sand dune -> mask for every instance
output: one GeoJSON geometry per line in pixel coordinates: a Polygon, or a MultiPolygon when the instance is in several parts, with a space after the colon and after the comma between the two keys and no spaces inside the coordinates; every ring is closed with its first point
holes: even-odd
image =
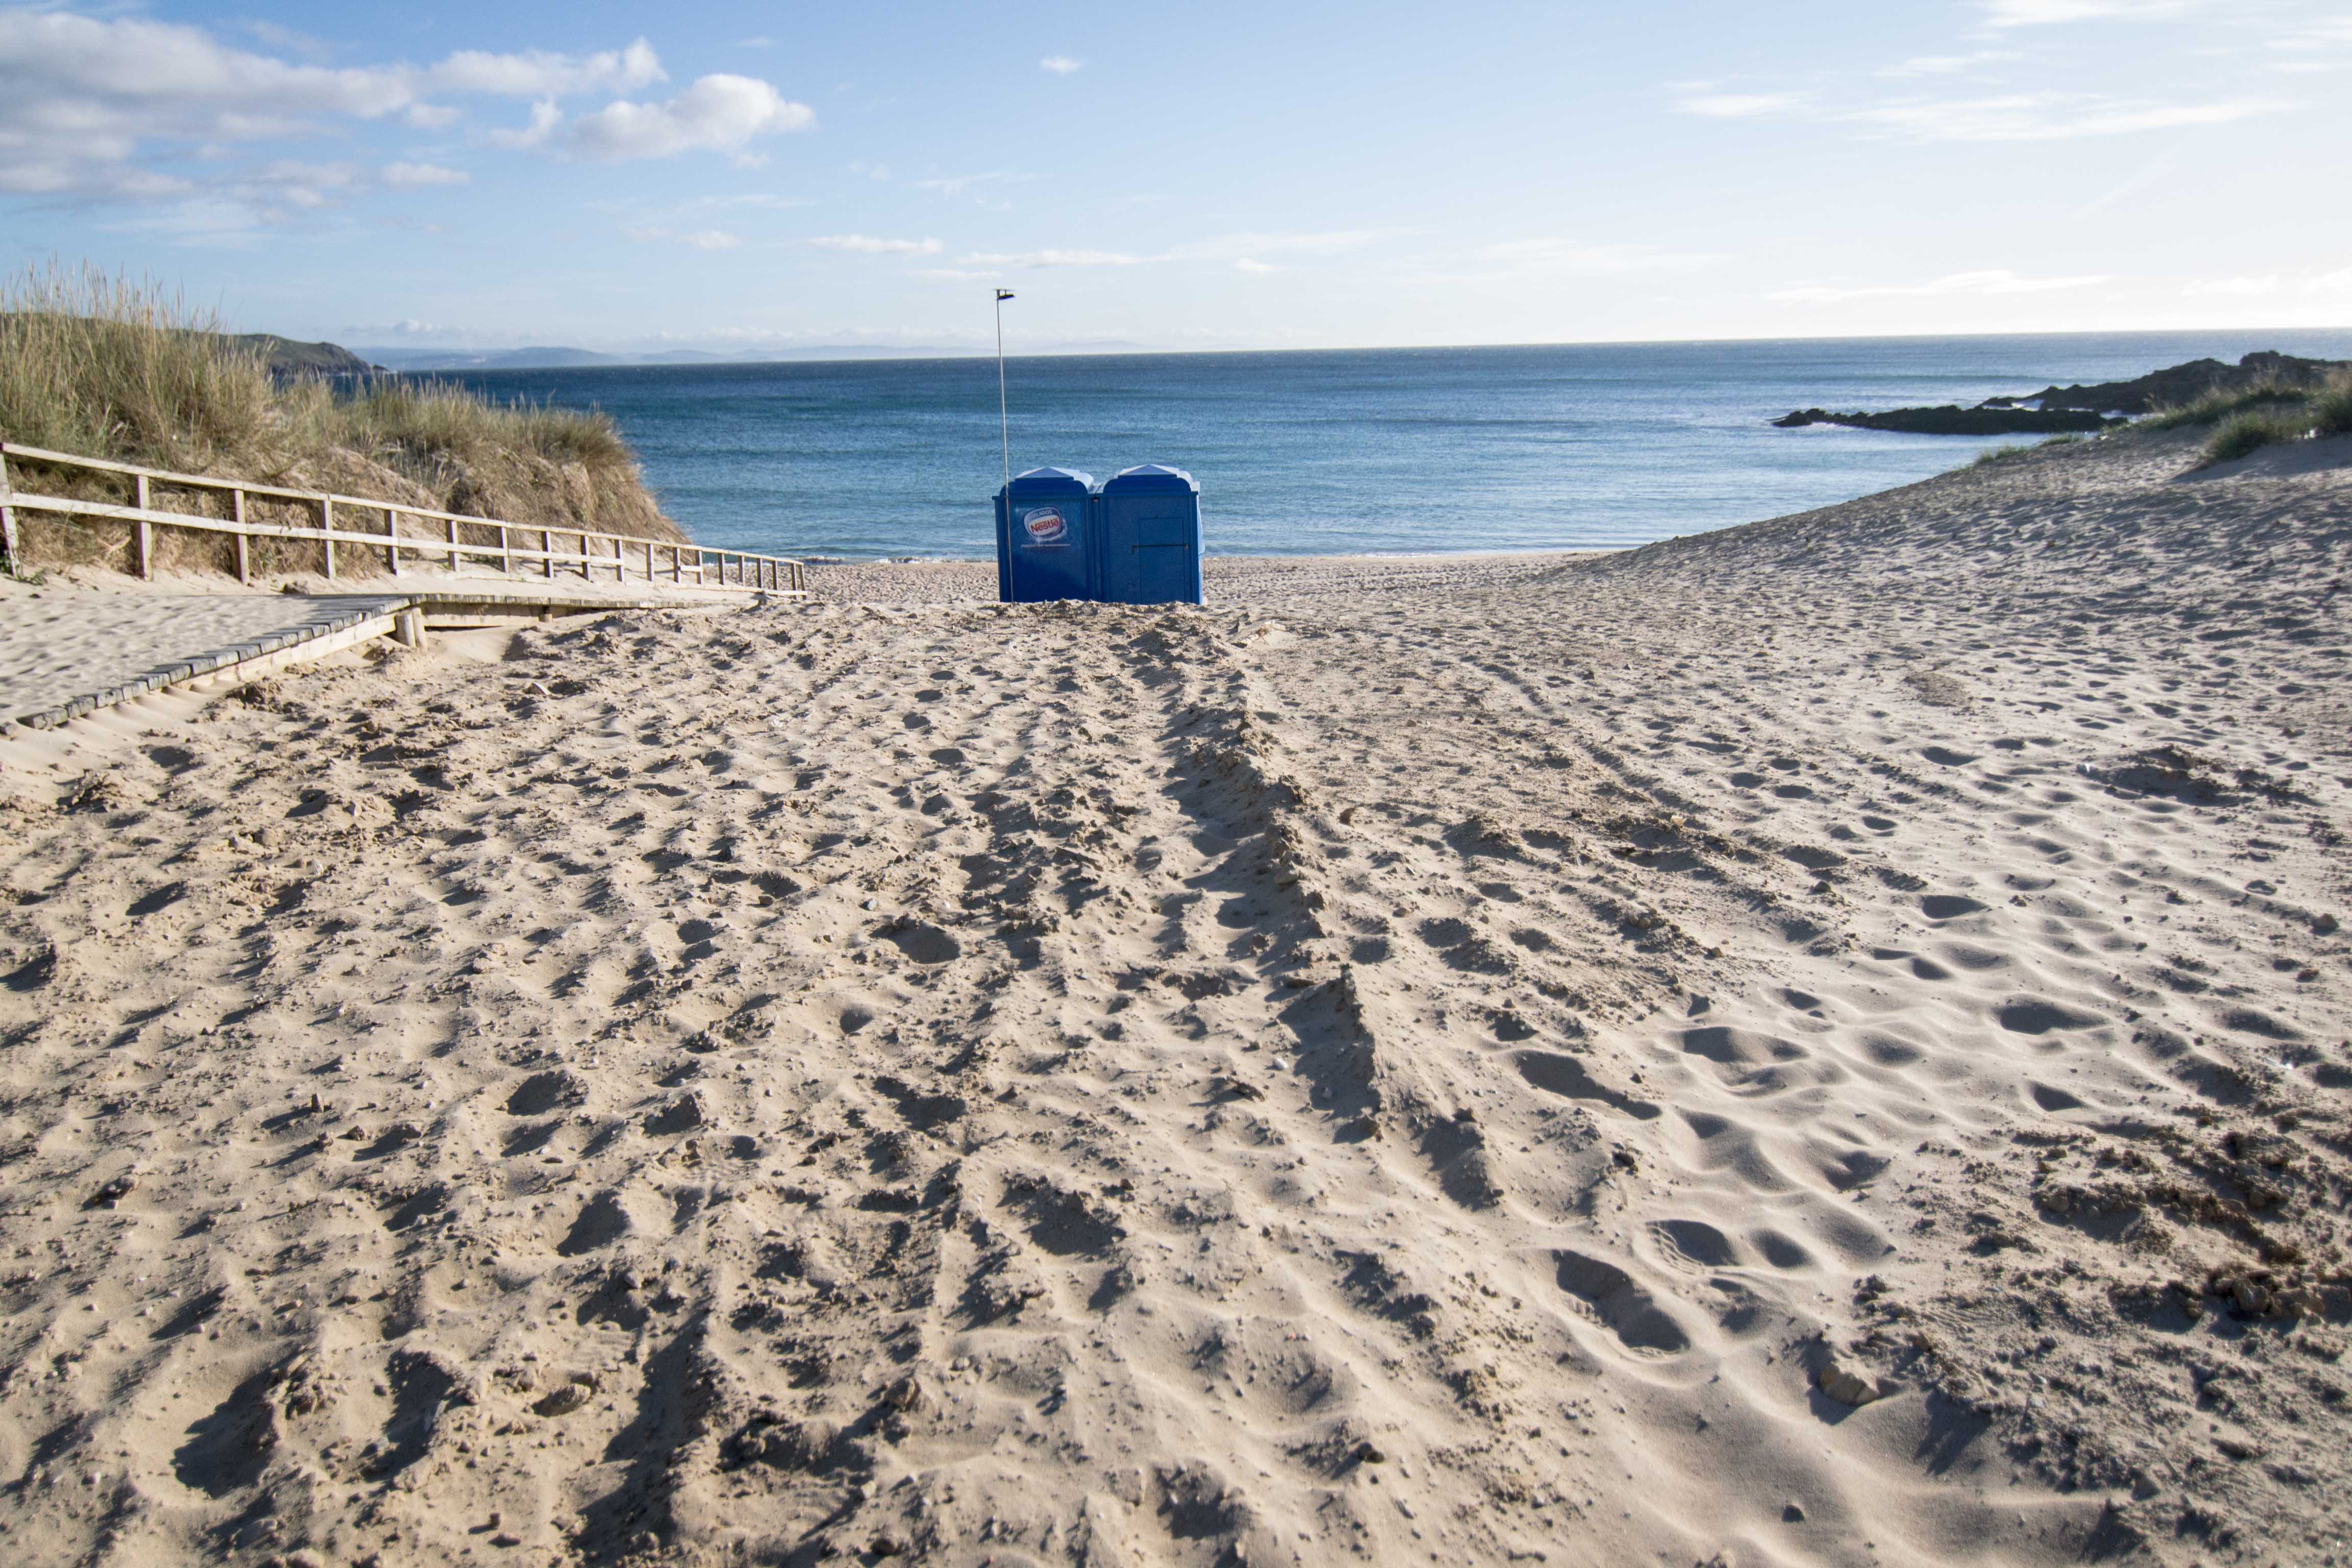
{"type": "Polygon", "coordinates": [[[1841,508],[1598,560],[1215,563],[1207,609],[993,605],[972,567],[827,568],[818,602],[524,632],[493,666],[402,654],[272,682],[142,734],[101,735],[8,807],[0,1060],[0,1522],[15,1562],[736,1563],[897,1556],[949,1563],[2273,1562],[2345,1552],[2349,1037],[2345,572],[2352,479],[2341,467],[2179,482],[2194,437],[2126,437],[1979,468],[1841,508]]]}

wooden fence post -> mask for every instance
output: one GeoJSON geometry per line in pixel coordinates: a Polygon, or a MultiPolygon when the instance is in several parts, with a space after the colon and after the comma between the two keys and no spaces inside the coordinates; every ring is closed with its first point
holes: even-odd
{"type": "Polygon", "coordinates": [[[236,535],[236,570],[240,584],[250,585],[251,578],[249,539],[243,530],[247,523],[246,492],[237,488],[231,492],[232,521],[238,525],[239,531],[236,535]]]}
{"type": "Polygon", "coordinates": [[[386,548],[389,574],[395,576],[401,575],[398,550],[396,543],[396,511],[387,505],[384,509],[385,518],[385,533],[389,542],[386,548]]]}
{"type": "Polygon", "coordinates": [[[502,571],[510,576],[515,570],[509,526],[501,522],[499,526],[499,546],[502,561],[502,571]]]}
{"type": "Polygon", "coordinates": [[[322,541],[325,577],[331,582],[336,578],[336,562],[334,551],[332,497],[320,497],[322,541]]]}
{"type": "Polygon", "coordinates": [[[6,468],[5,445],[0,445],[0,549],[5,549],[8,570],[12,573],[22,573],[23,565],[14,509],[10,503],[10,489],[6,468]]]}
{"type": "Polygon", "coordinates": [[[552,579],[556,574],[551,547],[551,535],[550,530],[542,529],[539,531],[543,574],[546,578],[552,579]]]}
{"type": "Polygon", "coordinates": [[[152,579],[152,527],[145,516],[150,501],[149,479],[143,474],[134,477],[134,503],[141,515],[136,524],[136,538],[138,574],[142,580],[152,579]]]}
{"type": "Polygon", "coordinates": [[[459,522],[453,517],[447,521],[448,547],[448,571],[454,575],[459,572],[461,564],[459,522]]]}

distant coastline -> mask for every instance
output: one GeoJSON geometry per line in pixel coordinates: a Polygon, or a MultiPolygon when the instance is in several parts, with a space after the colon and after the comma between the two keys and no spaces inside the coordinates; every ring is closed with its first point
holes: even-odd
{"type": "Polygon", "coordinates": [[[1856,428],[1927,435],[1972,436],[2090,433],[2218,396],[2237,396],[2273,390],[2308,393],[2352,372],[2352,361],[2298,356],[2267,350],[2246,353],[2234,364],[2206,356],[2126,379],[2093,384],[2051,385],[2035,394],[1992,396],[1969,408],[1953,405],[1898,408],[1881,412],[1837,413],[1816,407],[1797,410],[1769,422],[1781,429],[1827,424],[1856,428]]]}

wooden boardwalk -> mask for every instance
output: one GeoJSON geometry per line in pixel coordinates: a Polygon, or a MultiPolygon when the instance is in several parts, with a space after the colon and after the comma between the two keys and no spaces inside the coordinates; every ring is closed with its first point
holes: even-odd
{"type": "Polygon", "coordinates": [[[395,593],[323,595],[78,591],[68,584],[36,590],[18,585],[0,595],[0,728],[47,729],[106,707],[198,679],[223,676],[250,679],[381,636],[418,645],[430,631],[533,623],[562,616],[615,610],[666,608],[728,609],[760,601],[742,595],[610,584],[546,585],[437,576],[395,593]]]}
{"type": "Polygon", "coordinates": [[[379,500],[192,475],[0,443],[0,549],[22,574],[25,523],[37,517],[113,536],[138,578],[153,580],[159,536],[175,530],[231,539],[238,588],[205,591],[203,576],[187,578],[188,591],[100,591],[68,581],[45,584],[22,576],[0,588],[0,727],[48,728],[104,707],[204,677],[257,674],[384,635],[419,645],[429,629],[520,623],[590,610],[736,605],[761,595],[804,595],[806,569],[798,560],[584,531],[551,530],[379,500]],[[254,589],[257,557],[309,561],[331,586],[326,593],[275,594],[254,589]],[[49,493],[71,488],[114,491],[119,500],[49,493]]]}

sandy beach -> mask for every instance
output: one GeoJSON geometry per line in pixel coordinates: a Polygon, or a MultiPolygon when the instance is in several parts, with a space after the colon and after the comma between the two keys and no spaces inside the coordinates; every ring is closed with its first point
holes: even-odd
{"type": "Polygon", "coordinates": [[[100,715],[0,775],[0,1561],[30,1564],[801,1563],[893,1559],[947,1564],[2352,1563],[2352,1279],[2343,1220],[2352,1180],[2351,441],[2305,442],[2192,476],[2197,430],[2042,448],[1832,509],[1601,557],[1212,562],[1207,607],[996,606],[991,566],[816,567],[809,602],[600,616],[411,653],[381,646],[219,698],[100,715]]]}

